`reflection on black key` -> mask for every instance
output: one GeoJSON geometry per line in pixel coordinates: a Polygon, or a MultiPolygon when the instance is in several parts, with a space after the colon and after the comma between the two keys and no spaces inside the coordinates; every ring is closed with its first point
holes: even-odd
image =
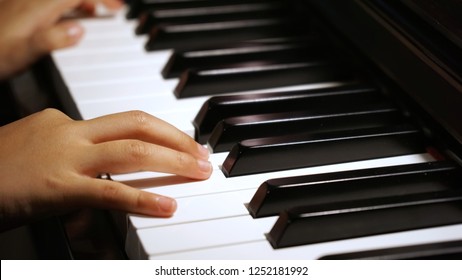
{"type": "Polygon", "coordinates": [[[182,52],[175,52],[169,59],[162,72],[163,78],[174,78],[178,77],[185,71],[189,69],[195,70],[206,69],[227,69],[249,67],[255,65],[278,64],[292,62],[299,62],[323,58],[325,59],[329,56],[334,57],[333,52],[328,50],[327,46],[323,46],[319,43],[296,42],[283,44],[270,42],[246,42],[234,47],[230,46],[226,48],[196,51],[182,52]]]}
{"type": "Polygon", "coordinates": [[[366,200],[343,204],[335,204],[298,208],[283,212],[267,236],[273,248],[280,248],[352,238],[432,227],[456,224],[462,222],[462,194],[458,193],[442,193],[431,193],[419,195],[401,196],[383,199],[366,200]]]}
{"type": "Polygon", "coordinates": [[[245,140],[235,145],[223,163],[222,170],[225,176],[229,177],[273,171],[315,166],[394,156],[424,152],[426,147],[422,133],[416,128],[411,125],[373,128],[315,134],[307,133],[277,137],[245,140]]]}
{"type": "Polygon", "coordinates": [[[297,63],[278,65],[268,65],[252,67],[248,67],[240,69],[226,69],[196,72],[188,71],[181,78],[179,83],[174,92],[178,98],[184,98],[198,96],[223,94],[226,93],[235,93],[245,91],[268,89],[287,86],[327,82],[330,81],[341,81],[347,79],[353,79],[354,71],[343,66],[328,64],[324,61],[313,61],[315,62],[297,63]]]}
{"type": "Polygon", "coordinates": [[[205,102],[196,116],[193,122],[195,129],[195,137],[198,142],[205,144],[215,126],[222,120],[226,118],[254,114],[286,112],[304,110],[312,108],[320,108],[332,106],[332,104],[343,104],[355,96],[366,99],[371,98],[380,98],[380,96],[375,88],[365,85],[352,85],[293,91],[271,93],[249,94],[244,94],[224,96],[216,96],[209,99],[205,102]]]}
{"type": "Polygon", "coordinates": [[[163,10],[155,9],[149,12],[144,13],[140,16],[136,30],[136,34],[147,34],[153,28],[160,28],[173,25],[180,25],[220,22],[270,18],[271,17],[281,17],[284,12],[283,7],[280,2],[275,3],[267,2],[269,3],[262,2],[260,3],[251,3],[234,5],[199,7],[201,8],[178,9],[163,10]]]}
{"type": "Polygon", "coordinates": [[[285,210],[295,207],[368,199],[398,196],[431,192],[456,190],[462,181],[461,169],[452,163],[444,161],[433,162],[394,166],[329,173],[273,179],[266,181],[260,186],[247,207],[251,215],[255,218],[276,215],[285,210]]]}
{"type": "Polygon", "coordinates": [[[145,47],[148,51],[167,49],[185,50],[200,49],[223,45],[241,41],[278,37],[285,37],[298,34],[297,25],[294,21],[274,18],[262,19],[223,22],[181,25],[176,25],[161,27],[154,27],[150,32],[149,39],[145,47]]]}
{"type": "Polygon", "coordinates": [[[433,243],[424,244],[409,246],[363,251],[348,253],[325,256],[319,259],[330,260],[340,260],[363,259],[397,260],[462,260],[462,240],[456,240],[458,241],[453,241],[433,243]]]}
{"type": "Polygon", "coordinates": [[[335,103],[328,107],[320,107],[305,111],[288,112],[284,113],[252,115],[225,119],[218,124],[213,131],[207,143],[214,153],[228,151],[238,142],[248,139],[280,136],[305,132],[313,133],[318,133],[391,125],[396,125],[404,122],[402,114],[395,108],[390,105],[382,104],[371,104],[364,100],[358,100],[357,103],[354,99],[349,103],[335,103]]]}
{"type": "Polygon", "coordinates": [[[127,13],[127,18],[132,19],[137,18],[144,12],[155,10],[178,9],[203,8],[213,6],[223,6],[235,4],[257,3],[262,1],[246,0],[175,0],[171,1],[159,0],[130,0],[129,10],[127,13]]]}

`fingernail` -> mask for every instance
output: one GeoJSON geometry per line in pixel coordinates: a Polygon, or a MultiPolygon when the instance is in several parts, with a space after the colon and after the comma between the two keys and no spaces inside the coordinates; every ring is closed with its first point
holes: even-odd
{"type": "Polygon", "coordinates": [[[157,204],[162,211],[170,213],[175,211],[177,207],[176,201],[173,199],[166,197],[159,197],[155,200],[157,200],[157,204]]]}
{"type": "Polygon", "coordinates": [[[206,172],[210,172],[210,171],[212,167],[210,162],[201,160],[198,160],[198,165],[200,170],[206,172]]]}
{"type": "Polygon", "coordinates": [[[82,32],[82,28],[81,27],[77,25],[74,25],[70,27],[67,30],[67,35],[70,37],[77,37],[81,36],[82,32]]]}
{"type": "Polygon", "coordinates": [[[209,153],[210,154],[208,149],[204,146],[200,144],[198,144],[199,154],[200,152],[201,158],[206,159],[210,158],[209,157],[209,153]]]}

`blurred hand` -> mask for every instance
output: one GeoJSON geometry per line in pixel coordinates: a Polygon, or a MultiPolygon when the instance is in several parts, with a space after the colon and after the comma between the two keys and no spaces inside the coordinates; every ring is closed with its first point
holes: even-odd
{"type": "Polygon", "coordinates": [[[0,128],[0,216],[3,230],[42,217],[82,207],[106,208],[159,217],[170,217],[176,209],[176,203],[173,199],[142,191],[114,181],[99,179],[98,175],[106,173],[114,174],[139,171],[156,171],[170,173],[200,180],[209,178],[213,169],[208,161],[209,152],[187,135],[168,124],[146,113],[135,111],[110,115],[86,121],[74,121],[59,111],[52,109],[48,109],[0,128]]]}
{"type": "Polygon", "coordinates": [[[71,46],[76,44],[80,39],[84,32],[83,28],[74,21],[63,21],[61,17],[72,10],[81,7],[88,9],[92,9],[97,2],[103,4],[110,9],[119,9],[123,4],[118,0],[8,0],[0,0],[0,80],[7,78],[28,66],[40,57],[54,50],[71,46]]]}

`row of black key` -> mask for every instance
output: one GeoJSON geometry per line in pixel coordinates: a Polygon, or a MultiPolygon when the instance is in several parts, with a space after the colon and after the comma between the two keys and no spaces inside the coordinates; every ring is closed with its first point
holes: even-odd
{"type": "MultiPolygon", "coordinates": [[[[148,50],[167,48],[176,50],[162,73],[166,78],[181,77],[175,93],[178,98],[256,90],[262,90],[257,94],[238,94],[212,97],[203,106],[194,121],[197,140],[202,143],[208,142],[215,152],[231,151],[223,165],[223,172],[228,176],[239,176],[248,174],[374,158],[425,152],[429,144],[418,127],[414,126],[397,108],[373,87],[363,83],[363,75],[314,37],[312,30],[305,32],[310,35],[301,39],[299,21],[287,20],[286,13],[273,13],[278,4],[287,13],[284,1],[208,1],[204,0],[174,1],[139,0],[134,3],[129,15],[135,15],[138,3],[148,9],[142,16],[139,33],[150,33],[150,39],[146,46],[148,50]],[[265,93],[264,89],[287,86],[331,82],[351,85],[328,88],[265,93]],[[250,19],[245,7],[265,11],[250,19]],[[215,19],[222,12],[223,18],[215,19]]],[[[282,213],[267,239],[277,248],[457,223],[462,222],[460,205],[461,195],[456,186],[461,177],[458,166],[443,162],[400,166],[291,178],[276,179],[263,183],[248,206],[250,212],[255,218],[282,213]],[[439,215],[427,216],[439,210],[445,217],[440,219],[439,215]],[[417,222],[412,217],[421,217],[417,222]]]]}

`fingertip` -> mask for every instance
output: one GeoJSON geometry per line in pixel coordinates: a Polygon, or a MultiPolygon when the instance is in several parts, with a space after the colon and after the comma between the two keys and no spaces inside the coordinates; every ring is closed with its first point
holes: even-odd
{"type": "Polygon", "coordinates": [[[209,179],[213,171],[213,167],[211,163],[209,161],[203,160],[197,160],[197,168],[195,172],[194,171],[194,175],[190,176],[191,178],[199,180],[204,180],[209,179]]]}
{"type": "Polygon", "coordinates": [[[36,47],[40,52],[45,53],[64,48],[72,46],[78,43],[83,35],[84,34],[84,30],[82,26],[75,22],[64,22],[54,26],[47,30],[39,34],[35,37],[35,41],[36,47]]]}
{"type": "Polygon", "coordinates": [[[73,25],[69,25],[66,29],[67,36],[72,40],[78,40],[83,36],[84,32],[83,27],[77,24],[71,24],[73,25]]]}
{"type": "Polygon", "coordinates": [[[207,161],[199,160],[198,161],[198,165],[200,170],[206,174],[207,174],[211,173],[212,167],[211,163],[207,161]]]}
{"type": "Polygon", "coordinates": [[[123,2],[119,0],[106,0],[102,2],[108,7],[108,8],[113,10],[117,10],[123,7],[123,2]]]}
{"type": "Polygon", "coordinates": [[[71,46],[76,44],[82,37],[84,33],[84,31],[83,27],[76,23],[71,23],[64,26],[65,35],[67,38],[63,40],[62,45],[59,45],[58,48],[71,46]]]}
{"type": "Polygon", "coordinates": [[[156,196],[155,202],[160,213],[159,214],[163,216],[171,216],[176,211],[177,207],[177,205],[176,200],[168,197],[158,196],[157,198],[156,196]]]}
{"type": "Polygon", "coordinates": [[[198,143],[197,145],[198,149],[199,158],[202,159],[207,160],[209,158],[210,154],[209,149],[204,146],[198,143]]]}

